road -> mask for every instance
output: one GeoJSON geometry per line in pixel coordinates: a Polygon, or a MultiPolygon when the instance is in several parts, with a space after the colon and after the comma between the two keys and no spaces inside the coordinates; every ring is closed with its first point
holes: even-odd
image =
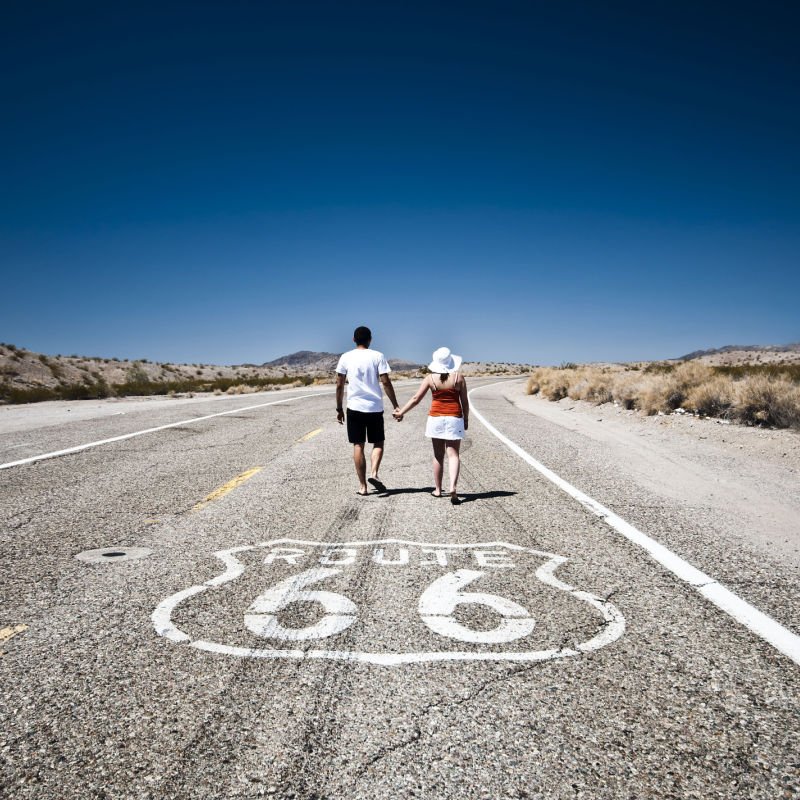
{"type": "MultiPolygon", "coordinates": [[[[329,387],[201,401],[120,406],[127,413],[41,417],[0,429],[0,462],[7,463],[112,438],[116,441],[0,470],[2,567],[0,574],[2,791],[13,798],[590,798],[787,798],[800,797],[800,664],[788,654],[798,625],[798,571],[774,553],[733,547],[698,509],[659,500],[631,483],[597,449],[584,453],[580,434],[556,428],[514,404],[522,383],[473,380],[473,401],[485,420],[530,456],[679,559],[718,581],[789,634],[784,651],[725,610],[539,471],[473,417],[463,452],[460,507],[431,496],[430,456],[422,408],[388,426],[383,478],[389,490],[359,498],[344,430],[335,423],[334,398],[329,387]],[[116,554],[80,560],[75,555],[96,550],[116,554]]],[[[402,403],[413,385],[397,384],[402,403]]]]}

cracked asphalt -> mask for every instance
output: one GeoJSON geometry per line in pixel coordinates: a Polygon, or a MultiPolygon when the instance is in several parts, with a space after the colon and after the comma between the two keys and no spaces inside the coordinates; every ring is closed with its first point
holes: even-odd
{"type": "MultiPolygon", "coordinates": [[[[381,474],[388,491],[357,498],[349,445],[335,418],[333,395],[327,386],[302,399],[197,422],[2,471],[0,627],[28,626],[0,643],[0,794],[16,798],[513,798],[791,798],[800,797],[800,667],[709,603],[529,467],[473,419],[463,449],[460,507],[431,496],[430,443],[423,437],[424,409],[387,426],[387,450],[381,474]],[[83,551],[104,548],[152,550],[141,559],[87,563],[74,558],[83,551]],[[263,468],[232,491],[194,510],[209,493],[256,466],[263,468]]],[[[798,623],[797,573],[772,552],[726,540],[726,530],[702,511],[647,495],[577,434],[549,424],[514,405],[518,381],[476,391],[475,402],[490,422],[547,466],[790,628],[798,623]]],[[[180,405],[179,401],[50,425],[17,425],[0,435],[0,462],[174,422],[310,393],[298,390],[180,405]]],[[[401,403],[416,384],[397,384],[401,403]]]]}

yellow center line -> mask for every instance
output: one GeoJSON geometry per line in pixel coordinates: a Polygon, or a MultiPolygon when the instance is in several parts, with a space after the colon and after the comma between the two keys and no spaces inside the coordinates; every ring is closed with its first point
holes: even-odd
{"type": "Polygon", "coordinates": [[[296,441],[301,442],[305,442],[322,432],[323,428],[319,428],[307,433],[296,441]]]}
{"type": "MultiPolygon", "coordinates": [[[[19,625],[5,627],[0,630],[0,644],[4,643],[23,631],[28,630],[28,626],[24,624],[17,624],[19,625]]],[[[2,655],[3,651],[0,651],[0,655],[2,655]]]]}
{"type": "Polygon", "coordinates": [[[231,480],[208,495],[193,507],[192,511],[198,511],[204,508],[210,503],[224,496],[251,478],[263,469],[262,467],[256,467],[242,473],[231,480]]]}

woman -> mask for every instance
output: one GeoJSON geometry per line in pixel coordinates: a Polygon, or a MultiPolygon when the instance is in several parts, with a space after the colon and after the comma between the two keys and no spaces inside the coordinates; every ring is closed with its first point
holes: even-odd
{"type": "Polygon", "coordinates": [[[430,374],[426,376],[416,394],[400,409],[392,414],[399,422],[409,410],[418,404],[430,388],[433,397],[427,422],[425,435],[432,439],[433,451],[434,497],[442,497],[442,485],[445,451],[448,455],[449,467],[451,504],[456,505],[461,503],[456,490],[460,467],[460,444],[468,427],[469,415],[469,405],[465,380],[459,371],[462,361],[460,356],[452,355],[448,348],[443,347],[433,352],[433,360],[428,367],[430,374]]]}

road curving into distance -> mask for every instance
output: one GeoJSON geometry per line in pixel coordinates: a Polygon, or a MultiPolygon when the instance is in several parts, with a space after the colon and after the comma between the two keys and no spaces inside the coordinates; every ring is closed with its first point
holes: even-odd
{"type": "MultiPolygon", "coordinates": [[[[350,454],[329,390],[285,392],[155,408],[0,433],[0,461],[27,461],[0,471],[2,554],[0,642],[2,784],[15,797],[211,798],[540,797],[791,797],[798,793],[798,667],[791,654],[700,594],[702,582],[688,582],[613,524],[618,519],[794,635],[798,607],[797,572],[759,547],[733,547],[722,523],[623,480],[618,467],[574,433],[549,424],[514,405],[520,382],[471,381],[477,411],[463,447],[462,506],[431,497],[430,455],[422,409],[388,426],[383,493],[358,498],[350,454]],[[95,445],[44,460],[38,457],[87,444],[95,445]]],[[[413,385],[400,383],[398,395],[408,397],[413,385]]]]}

